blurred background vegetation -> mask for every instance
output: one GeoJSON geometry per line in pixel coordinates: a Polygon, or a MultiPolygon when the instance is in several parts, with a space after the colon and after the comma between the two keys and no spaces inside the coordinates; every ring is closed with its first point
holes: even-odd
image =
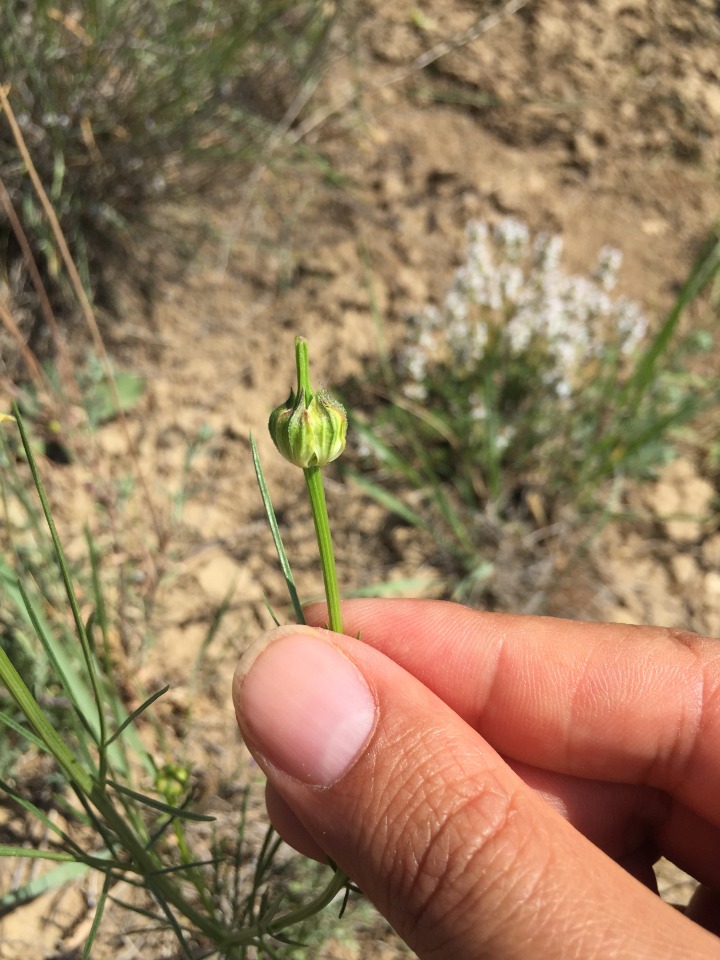
{"type": "MultiPolygon", "coordinates": [[[[99,0],[85,3],[11,0],[4,6],[0,45],[2,78],[23,139],[52,204],[86,287],[101,306],[113,298],[106,278],[108,265],[128,260],[130,269],[141,270],[136,259],[138,233],[148,224],[148,206],[162,200],[201,195],[230,161],[236,171],[257,159],[280,124],[293,120],[319,69],[328,33],[340,7],[317,0],[147,0],[99,0]]],[[[28,262],[28,250],[34,258],[52,307],[67,318],[73,299],[57,244],[26,171],[26,163],[5,117],[0,126],[0,290],[8,300],[31,348],[41,350],[48,326],[37,323],[39,290],[28,262]],[[24,251],[17,221],[28,243],[24,251]]]]}

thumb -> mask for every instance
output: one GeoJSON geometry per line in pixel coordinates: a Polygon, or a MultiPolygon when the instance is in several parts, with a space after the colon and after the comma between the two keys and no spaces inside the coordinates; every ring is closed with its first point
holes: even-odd
{"type": "Polygon", "coordinates": [[[311,839],[355,881],[421,958],[464,960],[511,957],[556,960],[592,956],[687,957],[690,944],[696,946],[696,957],[712,956],[718,942],[671,909],[598,850],[521,781],[485,740],[433,693],[384,654],[350,637],[294,625],[276,630],[252,647],[237,669],[232,687],[238,721],[247,745],[267,775],[273,791],[287,805],[311,839]]]}

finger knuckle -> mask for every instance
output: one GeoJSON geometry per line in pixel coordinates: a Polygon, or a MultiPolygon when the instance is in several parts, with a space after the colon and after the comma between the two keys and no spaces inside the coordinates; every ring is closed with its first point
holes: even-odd
{"type": "Polygon", "coordinates": [[[460,759],[443,751],[428,752],[426,739],[422,747],[423,762],[412,763],[418,752],[403,744],[396,754],[400,759],[377,793],[374,834],[369,847],[385,858],[384,871],[389,879],[390,896],[399,898],[407,908],[410,929],[405,932],[411,942],[422,930],[422,940],[427,950],[430,935],[440,956],[451,956],[448,937],[459,942],[468,924],[477,925],[479,918],[488,923],[501,912],[506,918],[511,907],[505,900],[517,880],[526,889],[536,883],[537,858],[520,862],[526,841],[523,811],[525,800],[523,792],[510,792],[492,768],[478,769],[477,758],[460,759]]]}

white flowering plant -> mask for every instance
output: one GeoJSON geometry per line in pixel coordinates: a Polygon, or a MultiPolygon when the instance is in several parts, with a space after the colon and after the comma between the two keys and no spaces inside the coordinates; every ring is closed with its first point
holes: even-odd
{"type": "Polygon", "coordinates": [[[477,561],[478,517],[500,522],[526,518],[542,523],[551,520],[560,506],[568,504],[581,510],[602,504],[607,479],[645,475],[673,453],[668,432],[693,416],[700,403],[700,391],[683,369],[683,352],[705,343],[700,335],[668,350],[683,309],[705,285],[718,267],[718,246],[699,261],[665,323],[650,337],[647,318],[637,303],[615,292],[622,257],[618,249],[603,247],[590,275],[571,275],[561,267],[562,238],[544,233],[533,236],[525,223],[507,217],[494,226],[472,221],[467,227],[467,253],[441,306],[429,305],[411,320],[384,387],[391,401],[358,424],[361,454],[365,454],[360,480],[367,491],[404,518],[427,529],[461,561],[466,573],[477,561]],[[386,490],[394,475],[404,488],[401,495],[392,499],[386,490]],[[378,461],[382,468],[382,493],[376,481],[378,461]],[[414,498],[407,498],[407,482],[417,490],[414,498]]]}

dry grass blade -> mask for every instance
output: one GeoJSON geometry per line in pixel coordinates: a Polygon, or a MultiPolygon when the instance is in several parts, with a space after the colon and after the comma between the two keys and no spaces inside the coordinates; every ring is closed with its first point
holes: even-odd
{"type": "Polygon", "coordinates": [[[159,541],[163,541],[163,529],[131,436],[113,373],[109,357],[91,305],[51,202],[41,182],[28,150],[8,97],[9,87],[0,85],[0,103],[10,126],[13,136],[41,205],[50,225],[59,251],[92,338],[95,349],[102,362],[106,378],[126,440],[136,475],[141,486],[154,530],[159,541]]]}
{"type": "Polygon", "coordinates": [[[24,262],[37,296],[43,318],[51,334],[58,360],[58,367],[64,388],[76,401],[79,393],[71,372],[71,364],[51,305],[25,232],[15,210],[4,182],[0,178],[0,202],[22,253],[24,262]]]}
{"type": "Polygon", "coordinates": [[[16,342],[29,374],[32,379],[39,388],[45,386],[45,379],[41,368],[35,356],[28,346],[9,308],[0,296],[0,320],[16,342]]]}

